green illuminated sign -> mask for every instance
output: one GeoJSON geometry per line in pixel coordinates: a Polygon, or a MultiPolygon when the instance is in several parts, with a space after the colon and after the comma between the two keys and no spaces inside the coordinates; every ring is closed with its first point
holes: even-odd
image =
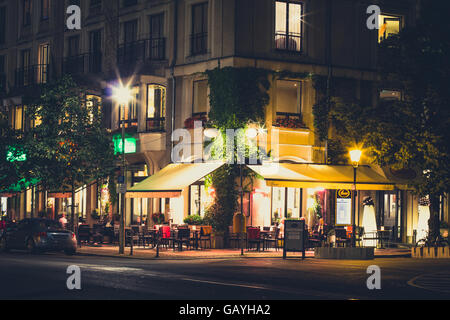
{"type": "Polygon", "coordinates": [[[10,162],[23,162],[27,160],[27,156],[26,155],[23,151],[19,150],[18,150],[14,147],[10,147],[8,151],[6,156],[6,160],[10,162]]]}
{"type": "MultiPolygon", "coordinates": [[[[125,136],[125,154],[137,153],[137,142],[136,138],[128,136],[125,136]]],[[[118,135],[113,136],[114,149],[114,153],[117,154],[122,154],[123,152],[123,145],[122,147],[123,142],[120,134],[118,135]]]]}

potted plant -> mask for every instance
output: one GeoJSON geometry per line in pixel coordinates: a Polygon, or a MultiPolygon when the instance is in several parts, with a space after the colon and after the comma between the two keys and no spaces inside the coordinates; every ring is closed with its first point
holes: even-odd
{"type": "Polygon", "coordinates": [[[95,210],[92,210],[91,214],[91,218],[94,220],[99,220],[100,218],[100,214],[98,209],[93,209],[95,210]]]}
{"type": "Polygon", "coordinates": [[[199,215],[191,215],[187,217],[186,217],[183,221],[185,224],[199,226],[203,224],[203,218],[199,215]]]}
{"type": "Polygon", "coordinates": [[[153,213],[152,216],[152,220],[156,226],[157,225],[164,223],[164,221],[165,219],[163,214],[161,213],[153,213]]]}

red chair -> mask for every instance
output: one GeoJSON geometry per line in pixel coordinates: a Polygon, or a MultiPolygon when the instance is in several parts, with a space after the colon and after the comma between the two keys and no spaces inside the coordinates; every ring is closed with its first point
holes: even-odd
{"type": "Polygon", "coordinates": [[[251,227],[247,229],[247,251],[254,243],[257,247],[257,250],[260,251],[261,243],[263,243],[263,239],[261,239],[261,233],[259,228],[255,228],[251,227]]]}

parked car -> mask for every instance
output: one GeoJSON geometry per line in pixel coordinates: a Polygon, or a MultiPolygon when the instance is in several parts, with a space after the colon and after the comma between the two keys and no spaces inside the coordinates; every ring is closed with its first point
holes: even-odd
{"type": "Polygon", "coordinates": [[[75,234],[70,231],[62,229],[58,223],[52,220],[43,219],[39,219],[25,219],[16,224],[9,227],[0,237],[0,251],[7,251],[11,249],[25,250],[31,253],[36,253],[52,251],[63,251],[68,255],[72,255],[76,253],[77,241],[75,234]]]}

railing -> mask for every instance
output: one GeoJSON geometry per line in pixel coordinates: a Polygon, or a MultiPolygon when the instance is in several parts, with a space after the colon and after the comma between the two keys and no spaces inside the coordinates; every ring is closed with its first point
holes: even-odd
{"type": "Polygon", "coordinates": [[[302,43],[301,35],[292,33],[291,34],[281,33],[276,33],[275,36],[275,48],[279,50],[284,50],[289,51],[300,52],[301,50],[301,41],[302,43]]]}
{"type": "Polygon", "coordinates": [[[89,64],[89,72],[92,73],[100,73],[102,70],[102,52],[92,52],[88,54],[89,64]]]}
{"type": "Polygon", "coordinates": [[[119,120],[119,128],[122,128],[122,124],[124,124],[124,127],[127,128],[137,128],[138,126],[138,120],[136,119],[128,119],[124,120],[119,120]]]}
{"type": "Polygon", "coordinates": [[[94,73],[100,73],[102,70],[102,52],[94,52],[92,53],[84,54],[65,58],[63,64],[63,72],[74,75],[79,75],[87,73],[85,72],[94,73]]]}
{"type": "Polygon", "coordinates": [[[71,56],[64,59],[63,66],[63,72],[69,74],[73,75],[84,74],[85,72],[85,63],[86,55],[78,55],[76,56],[71,56]]]}
{"type": "Polygon", "coordinates": [[[161,60],[165,60],[165,38],[152,38],[123,44],[119,46],[117,53],[117,61],[119,65],[132,65],[138,62],[161,60]]]}
{"type": "Polygon", "coordinates": [[[146,132],[160,132],[165,131],[165,118],[147,118],[146,121],[146,132]]]}
{"type": "Polygon", "coordinates": [[[278,127],[291,128],[305,128],[305,126],[302,119],[302,114],[298,113],[277,112],[277,117],[275,122],[273,125],[278,127]]]}
{"type": "Polygon", "coordinates": [[[25,87],[43,83],[47,83],[50,79],[50,64],[38,64],[40,65],[35,65],[23,68],[16,69],[15,86],[18,87],[25,87]]]}
{"type": "Polygon", "coordinates": [[[199,34],[195,34],[191,35],[191,55],[205,54],[207,51],[207,43],[208,33],[197,33],[199,34]]]}

